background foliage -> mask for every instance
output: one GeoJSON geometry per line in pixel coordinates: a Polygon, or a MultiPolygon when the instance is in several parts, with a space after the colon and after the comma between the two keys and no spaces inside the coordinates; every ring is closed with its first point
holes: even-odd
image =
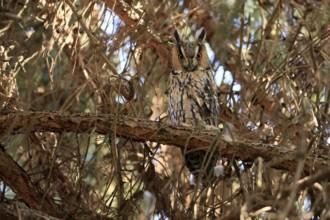
{"type": "Polygon", "coordinates": [[[95,115],[110,113],[122,118],[129,116],[167,122],[168,78],[171,68],[168,49],[172,46],[172,33],[176,27],[187,38],[191,38],[199,28],[205,27],[207,34],[207,45],[218,86],[218,94],[221,101],[221,127],[228,132],[258,143],[267,143],[283,152],[297,151],[297,168],[295,173],[271,168],[279,162],[267,158],[251,158],[250,162],[238,160],[228,167],[233,167],[232,173],[220,180],[212,188],[201,190],[192,187],[179,148],[148,142],[140,142],[119,137],[114,132],[104,136],[96,133],[87,134],[40,132],[28,132],[21,134],[11,135],[9,127],[7,132],[1,135],[1,141],[6,150],[28,175],[35,186],[54,200],[62,215],[28,212],[29,204],[21,202],[14,189],[6,186],[6,179],[2,178],[2,204],[9,204],[6,210],[14,215],[22,213],[26,216],[35,215],[42,219],[50,215],[62,218],[82,219],[86,218],[174,219],[216,217],[232,219],[283,219],[287,217],[294,219],[327,219],[330,214],[328,177],[320,178],[301,188],[297,184],[305,178],[312,178],[317,170],[304,170],[304,158],[312,154],[321,155],[327,169],[330,138],[329,116],[330,84],[330,4],[329,0],[309,1],[295,0],[287,1],[257,0],[241,1],[186,0],[178,1],[119,0],[101,1],[46,1],[40,0],[26,1],[2,0],[0,4],[0,102],[2,115],[14,111],[49,111],[89,113],[95,115]]]}

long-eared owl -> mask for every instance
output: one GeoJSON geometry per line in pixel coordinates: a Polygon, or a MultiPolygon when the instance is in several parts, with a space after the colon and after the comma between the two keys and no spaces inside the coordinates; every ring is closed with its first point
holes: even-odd
{"type": "MultiPolygon", "coordinates": [[[[168,111],[171,123],[175,125],[203,126],[207,125],[218,126],[219,105],[217,97],[215,81],[204,42],[206,35],[204,27],[193,42],[182,40],[177,30],[174,31],[175,46],[173,46],[171,55],[172,57],[172,71],[170,75],[170,98],[168,111]]],[[[195,150],[193,151],[183,151],[185,159],[185,164],[194,177],[195,181],[199,180],[203,184],[208,183],[213,177],[213,169],[216,164],[218,153],[209,153],[205,150],[195,150]]]]}

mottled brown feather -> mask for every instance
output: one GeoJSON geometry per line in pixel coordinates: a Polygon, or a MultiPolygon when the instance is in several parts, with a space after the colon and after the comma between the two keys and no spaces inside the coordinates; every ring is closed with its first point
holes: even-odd
{"type": "MultiPolygon", "coordinates": [[[[183,41],[177,31],[174,32],[175,45],[172,49],[172,65],[173,69],[169,79],[170,85],[169,117],[173,125],[187,125],[192,126],[209,125],[218,126],[219,105],[216,92],[216,86],[205,46],[203,42],[205,38],[205,30],[202,30],[194,42],[183,41]]],[[[207,166],[203,162],[208,161],[207,155],[207,151],[201,150],[190,152],[183,152],[186,162],[187,167],[194,176],[196,181],[199,175],[203,184],[207,184],[212,177],[213,172],[213,168],[216,164],[218,157],[217,153],[211,155],[210,162],[207,166]]]]}

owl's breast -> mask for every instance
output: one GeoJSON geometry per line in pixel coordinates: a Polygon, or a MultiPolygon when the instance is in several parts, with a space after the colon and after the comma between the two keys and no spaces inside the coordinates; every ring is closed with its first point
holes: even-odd
{"type": "Polygon", "coordinates": [[[184,123],[194,125],[200,124],[205,122],[204,116],[208,115],[206,111],[206,107],[210,105],[204,101],[210,101],[205,98],[205,90],[209,87],[205,84],[207,84],[207,78],[205,73],[203,74],[199,71],[195,71],[197,72],[192,72],[175,75],[171,75],[170,82],[170,95],[169,110],[168,112],[172,123],[176,125],[184,123]]]}

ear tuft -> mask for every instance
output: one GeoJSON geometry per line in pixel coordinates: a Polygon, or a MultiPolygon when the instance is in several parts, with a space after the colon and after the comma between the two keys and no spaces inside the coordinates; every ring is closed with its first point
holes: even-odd
{"type": "Polygon", "coordinates": [[[177,43],[181,42],[181,39],[178,31],[177,30],[176,28],[173,35],[176,42],[177,43]]]}
{"type": "Polygon", "coordinates": [[[206,36],[206,32],[204,28],[201,28],[200,33],[198,35],[197,39],[199,42],[203,42],[205,40],[206,36]]]}

